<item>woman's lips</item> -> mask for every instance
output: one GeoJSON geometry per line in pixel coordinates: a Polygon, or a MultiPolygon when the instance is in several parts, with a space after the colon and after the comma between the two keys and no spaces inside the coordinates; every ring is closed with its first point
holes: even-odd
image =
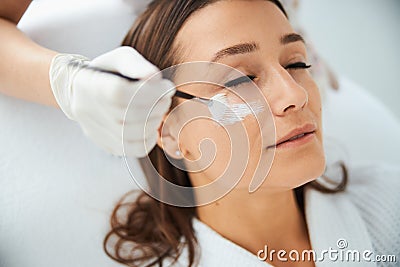
{"type": "MultiPolygon", "coordinates": [[[[273,145],[267,147],[267,149],[270,148],[277,148],[290,147],[296,144],[300,145],[303,143],[303,139],[309,142],[310,138],[311,137],[306,134],[314,133],[317,129],[316,125],[313,123],[308,122],[310,123],[305,123],[303,126],[295,128],[282,137],[273,145]]],[[[313,136],[313,134],[310,135],[313,136]]]]}
{"type": "Polygon", "coordinates": [[[298,137],[297,137],[293,140],[284,141],[284,142],[278,144],[278,145],[270,146],[267,148],[270,148],[275,147],[276,149],[291,148],[295,148],[303,145],[304,144],[308,143],[313,140],[314,140],[315,136],[315,131],[311,132],[302,134],[302,136],[298,137]]]}
{"type": "Polygon", "coordinates": [[[268,146],[267,149],[274,148],[278,149],[289,148],[293,148],[298,147],[304,144],[308,143],[314,139],[316,130],[311,132],[305,133],[304,133],[297,135],[293,137],[286,141],[281,142],[276,145],[268,146]]]}

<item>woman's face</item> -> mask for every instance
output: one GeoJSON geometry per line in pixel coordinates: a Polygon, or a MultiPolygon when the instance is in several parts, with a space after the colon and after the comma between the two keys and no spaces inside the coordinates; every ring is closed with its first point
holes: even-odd
{"type": "MultiPolygon", "coordinates": [[[[236,47],[216,61],[238,69],[246,75],[254,76],[254,83],[258,86],[268,103],[274,126],[271,133],[275,137],[272,144],[264,144],[254,116],[250,115],[244,118],[242,122],[247,132],[249,155],[247,166],[240,183],[248,187],[256,168],[269,168],[270,164],[266,160],[268,154],[274,150],[266,146],[274,144],[291,131],[306,124],[313,124],[316,128],[314,136],[307,143],[293,147],[277,147],[271,168],[262,187],[269,189],[289,189],[297,187],[318,177],[324,172],[325,164],[322,137],[321,112],[321,101],[319,91],[304,64],[307,60],[305,44],[299,36],[295,34],[286,17],[276,5],[268,1],[219,1],[204,8],[193,14],[186,22],[175,40],[175,45],[179,47],[181,62],[204,61],[211,61],[218,52],[230,47],[236,47]],[[243,44],[248,44],[242,50],[243,44]]],[[[194,186],[206,184],[216,179],[225,172],[230,160],[231,140],[228,132],[219,125],[208,119],[199,119],[186,123],[181,122],[177,124],[185,126],[180,129],[170,129],[169,132],[174,138],[162,140],[165,151],[172,154],[175,149],[179,149],[186,160],[198,160],[207,149],[214,150],[213,146],[198,148],[202,139],[210,139],[214,141],[216,152],[215,159],[209,167],[199,173],[188,173],[194,186]]],[[[201,87],[188,87],[179,88],[183,91],[198,96],[202,96],[201,87]]],[[[191,100],[179,99],[179,103],[183,103],[191,100]]],[[[269,123],[259,122],[264,126],[269,123]]],[[[186,116],[177,116],[183,119],[186,116]]]]}

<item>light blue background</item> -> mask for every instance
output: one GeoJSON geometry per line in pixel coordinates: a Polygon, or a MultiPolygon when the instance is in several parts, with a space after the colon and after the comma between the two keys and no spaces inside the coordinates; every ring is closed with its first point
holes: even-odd
{"type": "Polygon", "coordinates": [[[398,120],[400,120],[400,67],[400,0],[337,0],[333,1],[315,0],[300,0],[300,11],[299,18],[315,46],[336,72],[345,75],[364,87],[372,94],[378,97],[390,110],[394,112],[398,120]]]}

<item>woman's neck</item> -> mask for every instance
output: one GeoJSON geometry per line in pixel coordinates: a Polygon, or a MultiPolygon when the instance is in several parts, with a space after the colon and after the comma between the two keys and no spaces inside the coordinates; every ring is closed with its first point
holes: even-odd
{"type": "Polygon", "coordinates": [[[200,220],[228,239],[255,254],[267,245],[269,250],[275,249],[277,251],[284,248],[288,252],[292,249],[310,249],[307,229],[303,214],[297,203],[294,190],[290,190],[272,193],[259,190],[251,195],[243,190],[244,192],[232,191],[223,198],[211,204],[197,208],[197,213],[200,220]]]}

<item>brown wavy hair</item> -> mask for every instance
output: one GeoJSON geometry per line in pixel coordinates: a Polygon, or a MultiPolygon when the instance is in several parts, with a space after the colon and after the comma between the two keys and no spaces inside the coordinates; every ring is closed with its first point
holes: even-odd
{"type": "MultiPolygon", "coordinates": [[[[118,202],[111,216],[111,230],[106,236],[103,243],[104,249],[108,256],[120,263],[130,266],[162,266],[165,259],[170,258],[173,262],[178,259],[185,245],[188,250],[189,267],[195,264],[197,243],[192,224],[192,220],[196,215],[196,209],[171,206],[157,201],[143,192],[134,195],[133,200],[127,200],[132,192],[129,192],[118,202]]],[[[148,60],[160,69],[164,69],[179,63],[179,47],[174,44],[175,38],[185,22],[192,14],[208,5],[222,0],[157,0],[150,3],[147,9],[136,21],[123,41],[122,45],[133,47],[148,60]]],[[[187,173],[176,168],[167,160],[161,148],[157,146],[148,154],[152,165],[165,179],[175,184],[188,187],[192,186],[187,173]]],[[[330,193],[344,191],[347,181],[347,169],[343,163],[339,162],[343,174],[341,182],[333,188],[319,183],[316,179],[308,184],[320,191],[330,193]]],[[[295,189],[296,199],[304,213],[303,193],[304,185],[295,189]]],[[[273,3],[287,16],[286,12],[280,2],[276,0],[265,0],[273,3]]],[[[148,172],[149,167],[142,158],[140,161],[145,173],[148,172]]],[[[328,182],[332,180],[325,176],[328,182]]],[[[173,101],[172,107],[177,102],[173,101]]],[[[191,200],[195,201],[193,195],[191,200]]]]}

